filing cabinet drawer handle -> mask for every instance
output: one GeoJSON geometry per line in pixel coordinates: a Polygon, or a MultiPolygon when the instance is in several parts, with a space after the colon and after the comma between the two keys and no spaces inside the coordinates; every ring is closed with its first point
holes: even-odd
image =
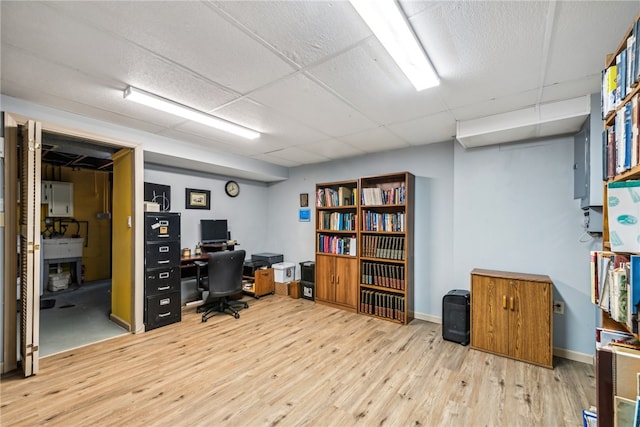
{"type": "Polygon", "coordinates": [[[163,261],[159,261],[156,263],[161,264],[167,264],[171,261],[169,260],[161,260],[163,261]]]}
{"type": "Polygon", "coordinates": [[[171,314],[171,312],[166,312],[168,313],[158,314],[160,315],[157,317],[161,317],[161,318],[170,316],[171,314]]]}
{"type": "Polygon", "coordinates": [[[170,289],[170,286],[166,286],[158,288],[159,291],[167,290],[170,289]]]}
{"type": "Polygon", "coordinates": [[[169,225],[169,221],[167,220],[162,220],[158,221],[159,225],[162,226],[167,226],[169,225]]]}
{"type": "Polygon", "coordinates": [[[165,253],[169,252],[170,249],[169,246],[163,246],[159,247],[159,252],[161,253],[165,253]]]}
{"type": "Polygon", "coordinates": [[[165,273],[160,273],[159,276],[160,279],[165,279],[169,277],[170,276],[169,272],[163,272],[165,273]]]}
{"type": "Polygon", "coordinates": [[[159,305],[166,305],[170,304],[171,300],[170,298],[164,298],[166,299],[162,299],[159,301],[159,305]]]}

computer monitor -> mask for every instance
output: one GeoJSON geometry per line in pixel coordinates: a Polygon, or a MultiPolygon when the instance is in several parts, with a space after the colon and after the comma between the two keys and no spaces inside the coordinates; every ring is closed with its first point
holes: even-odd
{"type": "Polygon", "coordinates": [[[208,219],[201,219],[201,239],[202,243],[211,243],[222,242],[227,241],[228,236],[227,219],[218,219],[214,220],[208,219]]]}

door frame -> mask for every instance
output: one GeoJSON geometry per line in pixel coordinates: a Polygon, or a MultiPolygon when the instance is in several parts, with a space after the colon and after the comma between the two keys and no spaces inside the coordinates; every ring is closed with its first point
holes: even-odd
{"type": "MultiPolygon", "coordinates": [[[[143,274],[144,262],[143,236],[144,228],[143,202],[144,186],[144,152],[141,144],[99,134],[15,113],[4,111],[4,121],[2,125],[6,130],[8,122],[23,125],[30,119],[36,120],[42,124],[42,130],[89,140],[115,148],[127,148],[133,150],[133,164],[131,188],[132,199],[132,224],[131,245],[133,252],[131,286],[131,324],[117,323],[134,333],[144,332],[143,304],[144,294],[143,274]]],[[[16,184],[17,170],[14,162],[5,161],[5,219],[9,227],[5,227],[4,282],[4,304],[3,362],[0,369],[2,373],[17,369],[16,311],[17,297],[15,284],[17,277],[17,266],[10,267],[17,262],[15,247],[17,234],[12,224],[17,224],[16,209],[17,196],[13,184],[16,184]]],[[[10,149],[10,143],[5,145],[5,160],[10,149]]],[[[5,134],[5,141],[13,137],[5,134]]]]}

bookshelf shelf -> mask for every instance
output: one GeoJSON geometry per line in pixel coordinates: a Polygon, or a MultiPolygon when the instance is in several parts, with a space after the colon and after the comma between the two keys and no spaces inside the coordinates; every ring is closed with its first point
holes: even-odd
{"type": "MultiPolygon", "coordinates": [[[[603,72],[602,95],[604,135],[603,139],[604,173],[604,194],[602,252],[594,251],[591,255],[592,279],[591,283],[592,301],[599,306],[602,312],[601,328],[633,338],[639,339],[637,317],[634,308],[638,301],[638,279],[634,270],[638,264],[637,255],[640,251],[626,252],[632,248],[622,243],[627,237],[616,223],[609,224],[609,215],[620,218],[620,213],[613,212],[623,206],[620,187],[636,185],[627,181],[640,180],[640,138],[637,133],[640,122],[640,84],[638,77],[640,73],[640,14],[638,14],[613,53],[605,57],[605,68],[603,72]],[[608,261],[616,268],[604,268],[608,261]]],[[[617,399],[624,398],[635,400],[636,395],[619,395],[620,390],[639,388],[640,382],[635,376],[617,376],[615,367],[618,359],[629,357],[637,361],[640,357],[640,351],[625,349],[621,352],[618,347],[598,338],[596,345],[596,400],[599,426],[611,426],[620,424],[617,399]]],[[[631,235],[640,234],[638,223],[627,230],[634,229],[631,235]]],[[[600,337],[605,333],[598,329],[595,336],[600,337]]]]}

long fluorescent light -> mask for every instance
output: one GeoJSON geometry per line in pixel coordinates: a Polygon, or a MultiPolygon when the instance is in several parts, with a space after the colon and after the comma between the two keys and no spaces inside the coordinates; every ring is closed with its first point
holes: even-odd
{"type": "Polygon", "coordinates": [[[382,44],[397,64],[409,79],[418,91],[439,85],[440,80],[435,70],[427,57],[425,52],[409,25],[407,20],[396,1],[392,0],[349,0],[352,5],[382,44]]]}
{"type": "Polygon", "coordinates": [[[251,129],[236,124],[210,115],[205,113],[158,96],[130,86],[124,92],[124,98],[150,107],[165,112],[193,121],[236,135],[252,140],[259,137],[260,133],[251,129]]]}

